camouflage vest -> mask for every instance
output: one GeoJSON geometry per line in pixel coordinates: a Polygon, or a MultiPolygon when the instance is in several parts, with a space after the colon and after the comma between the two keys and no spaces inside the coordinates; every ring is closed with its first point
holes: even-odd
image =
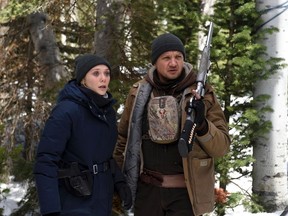
{"type": "Polygon", "coordinates": [[[154,97],[152,92],[151,94],[151,98],[148,104],[148,111],[147,116],[149,127],[149,136],[152,141],[156,143],[163,144],[171,143],[179,139],[180,129],[180,115],[181,111],[176,98],[172,96],[164,96],[154,97]]]}

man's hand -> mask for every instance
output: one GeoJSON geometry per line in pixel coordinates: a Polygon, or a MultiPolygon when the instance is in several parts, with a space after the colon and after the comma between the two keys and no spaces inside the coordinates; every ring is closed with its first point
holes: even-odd
{"type": "Polygon", "coordinates": [[[200,97],[199,92],[198,94],[196,90],[192,90],[192,94],[195,98],[197,100],[201,99],[201,95],[200,97]]]}
{"type": "Polygon", "coordinates": [[[195,98],[195,100],[193,100],[192,108],[194,109],[195,113],[195,117],[194,122],[195,122],[197,126],[196,127],[196,131],[197,135],[202,136],[208,132],[208,126],[205,115],[205,105],[201,97],[196,91],[197,90],[192,90],[192,93],[195,98]]]}

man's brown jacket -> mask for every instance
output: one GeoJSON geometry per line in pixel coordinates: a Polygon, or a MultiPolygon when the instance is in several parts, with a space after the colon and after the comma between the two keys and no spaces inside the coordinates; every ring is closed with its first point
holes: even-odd
{"type": "MultiPolygon", "coordinates": [[[[206,85],[204,100],[206,110],[206,119],[208,123],[208,132],[202,136],[196,136],[192,151],[189,153],[187,158],[183,158],[183,167],[186,184],[193,210],[195,215],[200,215],[204,213],[213,211],[214,203],[214,158],[223,156],[229,151],[230,141],[227,125],[224,114],[213,90],[211,86],[206,85]]],[[[123,167],[123,171],[125,175],[132,192],[133,200],[135,200],[137,184],[138,179],[143,167],[141,147],[142,141],[142,116],[145,105],[149,99],[153,87],[144,79],[134,84],[131,88],[125,104],[125,108],[118,126],[118,139],[115,151],[114,156],[119,165],[123,167]]],[[[183,91],[181,106],[182,110],[182,123],[181,128],[183,128],[186,118],[185,105],[192,95],[191,91],[196,88],[195,82],[183,91]]],[[[191,73],[191,64],[185,63],[184,68],[187,74],[191,73]]],[[[152,73],[154,69],[153,67],[148,73],[152,73]]]]}

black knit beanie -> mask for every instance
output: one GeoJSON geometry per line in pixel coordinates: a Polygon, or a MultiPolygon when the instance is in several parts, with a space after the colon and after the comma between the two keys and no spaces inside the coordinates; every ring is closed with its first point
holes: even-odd
{"type": "Polygon", "coordinates": [[[105,59],[101,57],[94,54],[84,54],[77,57],[76,56],[75,63],[75,67],[76,79],[77,83],[80,83],[90,69],[98,65],[100,65],[102,64],[107,66],[111,73],[111,68],[109,62],[105,59]]]}
{"type": "Polygon", "coordinates": [[[185,50],[184,46],[182,42],[178,37],[173,34],[169,33],[166,33],[159,36],[155,39],[153,40],[152,45],[151,61],[153,65],[154,65],[160,55],[167,51],[178,51],[182,53],[185,61],[186,56],[185,54],[185,50]]]}

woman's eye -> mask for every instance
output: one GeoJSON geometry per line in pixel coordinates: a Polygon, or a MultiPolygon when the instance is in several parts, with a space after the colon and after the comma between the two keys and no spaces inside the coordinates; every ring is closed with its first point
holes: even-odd
{"type": "Polygon", "coordinates": [[[109,77],[110,76],[110,72],[108,71],[104,73],[106,77],[109,77]]]}
{"type": "Polygon", "coordinates": [[[93,75],[95,76],[99,76],[99,72],[98,71],[94,71],[93,75]]]}

